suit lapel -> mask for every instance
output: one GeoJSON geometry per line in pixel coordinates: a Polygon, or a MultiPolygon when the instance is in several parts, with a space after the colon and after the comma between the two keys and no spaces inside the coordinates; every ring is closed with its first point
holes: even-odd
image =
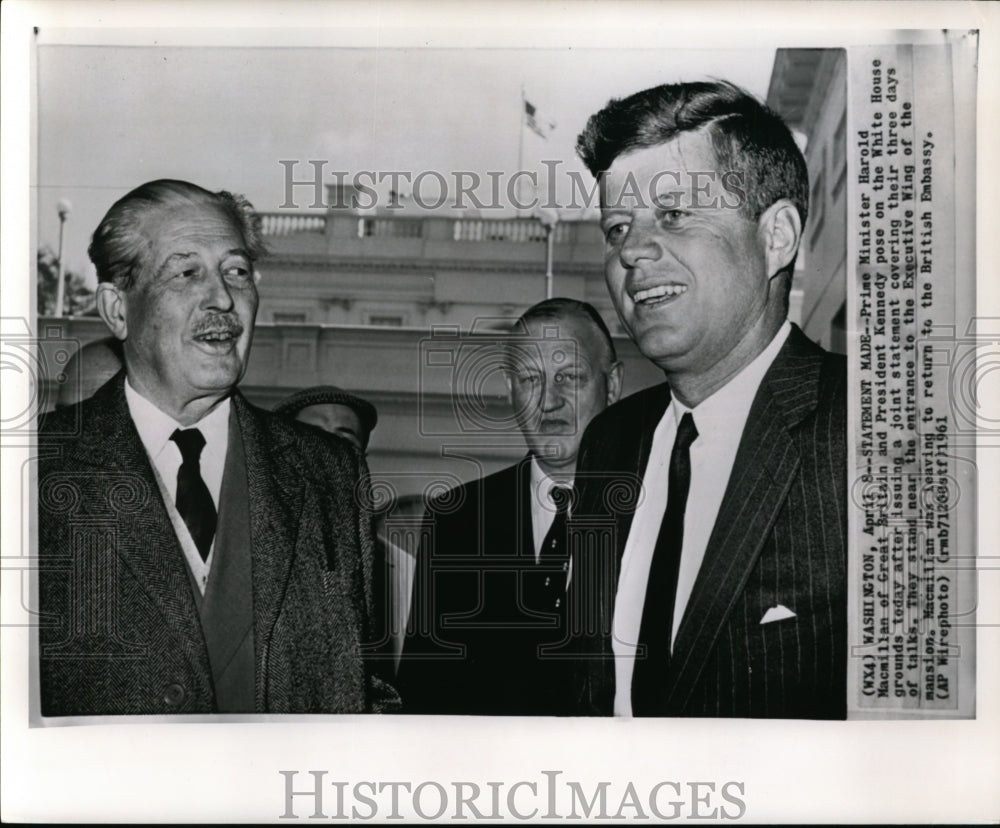
{"type": "Polygon", "coordinates": [[[136,497],[142,499],[142,506],[122,509],[134,521],[131,532],[123,517],[113,542],[115,553],[163,617],[165,626],[181,643],[184,651],[200,675],[211,676],[208,657],[188,569],[160,492],[153,468],[130,415],[124,393],[125,372],[121,372],[98,391],[91,403],[84,403],[99,416],[86,417],[84,430],[73,444],[67,448],[67,462],[93,468],[94,474],[109,478],[109,485],[119,485],[113,479],[119,476],[124,486],[120,494],[109,493],[108,500],[122,500],[128,508],[136,497]]]}
{"type": "Polygon", "coordinates": [[[265,429],[259,419],[260,415],[252,409],[239,392],[234,392],[232,399],[243,442],[246,463],[248,500],[250,504],[250,528],[254,615],[254,639],[256,652],[258,709],[263,709],[266,690],[263,679],[266,668],[267,650],[290,576],[304,499],[301,493],[304,484],[300,471],[302,464],[293,461],[294,439],[291,430],[265,429]]]}
{"type": "Polygon", "coordinates": [[[668,679],[667,702],[670,710],[681,713],[744,586],[776,519],[799,467],[799,453],[793,431],[799,422],[816,407],[822,355],[795,326],[764,379],[751,407],[727,488],[689,601],[675,640],[668,679]]]}
{"type": "Polygon", "coordinates": [[[253,638],[253,617],[250,513],[245,458],[235,408],[231,405],[229,417],[229,440],[219,500],[218,522],[212,564],[205,595],[200,608],[206,642],[209,651],[215,683],[217,706],[220,712],[253,712],[255,708],[255,656],[253,638]]]}
{"type": "MultiPolygon", "coordinates": [[[[516,543],[516,554],[520,556],[526,556],[533,559],[535,551],[532,512],[532,492],[530,471],[531,455],[529,454],[519,462],[511,479],[516,489],[511,492],[503,502],[515,504],[518,511],[516,523],[511,528],[512,538],[516,543]]],[[[485,507],[489,509],[490,503],[485,507]]]]}

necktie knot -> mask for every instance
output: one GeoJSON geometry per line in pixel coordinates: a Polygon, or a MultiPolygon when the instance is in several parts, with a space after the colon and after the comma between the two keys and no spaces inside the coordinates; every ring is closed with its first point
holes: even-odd
{"type": "Polygon", "coordinates": [[[198,465],[200,460],[200,455],[206,443],[205,439],[199,429],[193,428],[183,430],[177,429],[173,432],[170,439],[176,443],[181,453],[184,463],[198,465]]]}
{"type": "Polygon", "coordinates": [[[699,435],[691,412],[684,413],[678,426],[675,442],[675,447],[680,450],[687,450],[699,435]]]}
{"type": "Polygon", "coordinates": [[[548,491],[548,497],[556,507],[558,514],[564,514],[569,510],[574,498],[574,488],[570,486],[555,485],[548,491]]]}

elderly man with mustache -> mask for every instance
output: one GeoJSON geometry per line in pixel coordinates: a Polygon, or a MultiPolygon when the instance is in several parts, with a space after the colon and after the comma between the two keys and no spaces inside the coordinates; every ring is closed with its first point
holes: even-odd
{"type": "Polygon", "coordinates": [[[245,198],[179,181],[159,180],[139,186],[112,206],[96,230],[89,251],[98,273],[97,310],[123,348],[126,368],[84,403],[57,411],[43,423],[39,473],[40,637],[41,713],[47,716],[111,714],[192,713],[368,712],[394,709],[399,699],[362,658],[373,626],[372,588],[373,542],[370,517],[359,509],[358,483],[367,479],[363,460],[348,442],[251,406],[235,388],[246,370],[258,301],[254,263],[264,248],[257,218],[245,198]]]}

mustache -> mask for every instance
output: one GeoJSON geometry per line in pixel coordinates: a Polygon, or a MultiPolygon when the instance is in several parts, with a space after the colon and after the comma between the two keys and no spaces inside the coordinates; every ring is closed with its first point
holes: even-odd
{"type": "Polygon", "coordinates": [[[237,317],[227,314],[214,314],[199,321],[194,327],[192,335],[199,336],[210,334],[228,334],[238,338],[243,333],[244,327],[237,317]]]}
{"type": "Polygon", "coordinates": [[[554,417],[545,417],[540,420],[538,424],[539,428],[554,427],[565,427],[574,425],[574,421],[570,419],[554,417]]]}

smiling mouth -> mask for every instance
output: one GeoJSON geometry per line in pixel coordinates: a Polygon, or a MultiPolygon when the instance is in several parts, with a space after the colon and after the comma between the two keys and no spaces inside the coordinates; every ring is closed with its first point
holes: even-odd
{"type": "Polygon", "coordinates": [[[242,328],[229,329],[208,331],[197,334],[194,338],[196,342],[206,345],[212,348],[223,348],[228,346],[237,340],[242,333],[242,328]]]}
{"type": "Polygon", "coordinates": [[[674,300],[688,291],[687,285],[679,284],[668,284],[653,287],[637,291],[633,296],[633,302],[637,305],[648,306],[667,303],[674,300]]]}

